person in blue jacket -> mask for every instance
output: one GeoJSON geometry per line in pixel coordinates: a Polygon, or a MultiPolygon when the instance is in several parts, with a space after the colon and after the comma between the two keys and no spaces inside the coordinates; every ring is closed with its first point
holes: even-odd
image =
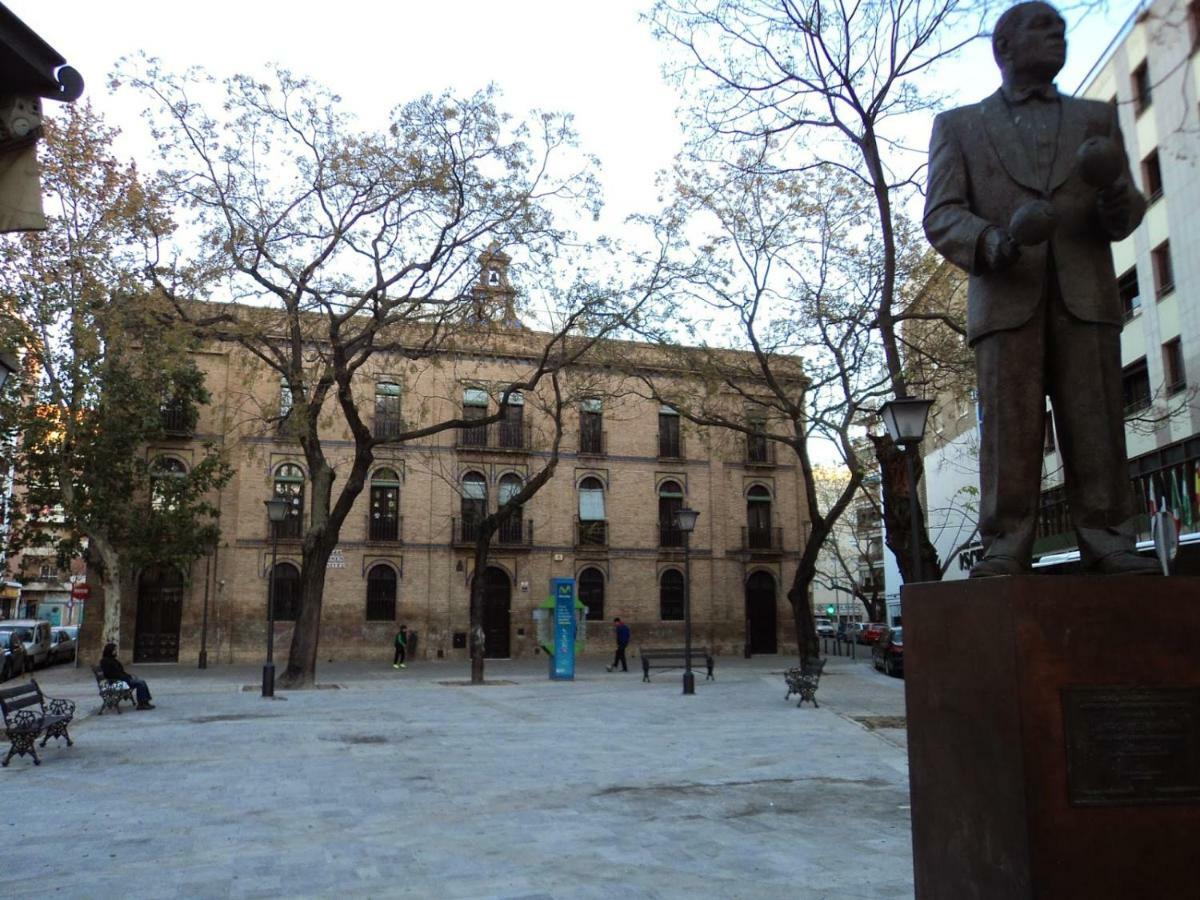
{"type": "Polygon", "coordinates": [[[616,649],[612,665],[606,667],[606,671],[610,672],[614,671],[619,663],[623,672],[628,672],[626,657],[626,648],[630,640],[631,633],[629,626],[622,621],[620,617],[615,617],[613,621],[616,641],[616,649]]]}

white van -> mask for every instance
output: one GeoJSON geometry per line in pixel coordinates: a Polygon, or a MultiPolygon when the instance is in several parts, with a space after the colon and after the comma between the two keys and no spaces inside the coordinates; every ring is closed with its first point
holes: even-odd
{"type": "Polygon", "coordinates": [[[51,626],[48,621],[33,619],[14,619],[0,621],[0,630],[11,631],[19,634],[28,656],[35,667],[45,665],[50,661],[52,648],[51,637],[51,626]]]}

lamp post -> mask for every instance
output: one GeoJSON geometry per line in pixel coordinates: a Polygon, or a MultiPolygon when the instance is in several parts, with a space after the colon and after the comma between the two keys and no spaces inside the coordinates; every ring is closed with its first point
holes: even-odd
{"type": "Polygon", "coordinates": [[[272,532],[272,560],[269,574],[267,648],[267,658],[263,668],[262,693],[263,698],[274,697],[275,669],[273,658],[274,602],[274,588],[279,526],[286,518],[290,509],[290,503],[286,497],[274,497],[265,501],[272,532]]]}
{"type": "Polygon", "coordinates": [[[924,436],[928,413],[933,401],[909,397],[898,397],[884,404],[879,413],[893,442],[905,450],[907,472],[910,489],[911,534],[912,548],[912,581],[920,580],[922,567],[919,533],[920,527],[917,509],[916,476],[914,457],[924,436]]]}
{"type": "Polygon", "coordinates": [[[686,507],[678,510],[676,514],[676,520],[684,538],[685,564],[684,619],[685,627],[685,670],[683,676],[683,694],[690,695],[695,693],[695,681],[691,666],[691,615],[690,600],[691,588],[690,565],[690,536],[695,527],[700,512],[686,507]]]}

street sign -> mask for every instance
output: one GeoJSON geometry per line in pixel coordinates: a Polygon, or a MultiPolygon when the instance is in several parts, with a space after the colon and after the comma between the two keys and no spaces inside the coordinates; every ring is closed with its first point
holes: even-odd
{"type": "Polygon", "coordinates": [[[73,599],[85,600],[89,598],[90,594],[90,586],[85,583],[78,583],[73,585],[72,584],[71,595],[73,599]]]}

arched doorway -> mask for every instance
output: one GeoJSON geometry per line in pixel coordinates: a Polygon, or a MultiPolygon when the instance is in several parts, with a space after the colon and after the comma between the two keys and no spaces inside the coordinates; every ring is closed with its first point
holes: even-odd
{"type": "Polygon", "coordinates": [[[752,654],[773,654],[777,652],[776,586],[774,577],[769,572],[757,571],[750,576],[746,583],[746,611],[748,642],[752,654]]]}
{"type": "Polygon", "coordinates": [[[486,658],[508,658],[510,654],[510,634],[511,584],[507,574],[499,568],[489,566],[484,575],[484,595],[483,626],[486,658]]]}
{"type": "Polygon", "coordinates": [[[154,568],[143,571],[138,582],[136,625],[133,662],[178,662],[178,656],[182,608],[183,576],[176,568],[154,568]]]}

